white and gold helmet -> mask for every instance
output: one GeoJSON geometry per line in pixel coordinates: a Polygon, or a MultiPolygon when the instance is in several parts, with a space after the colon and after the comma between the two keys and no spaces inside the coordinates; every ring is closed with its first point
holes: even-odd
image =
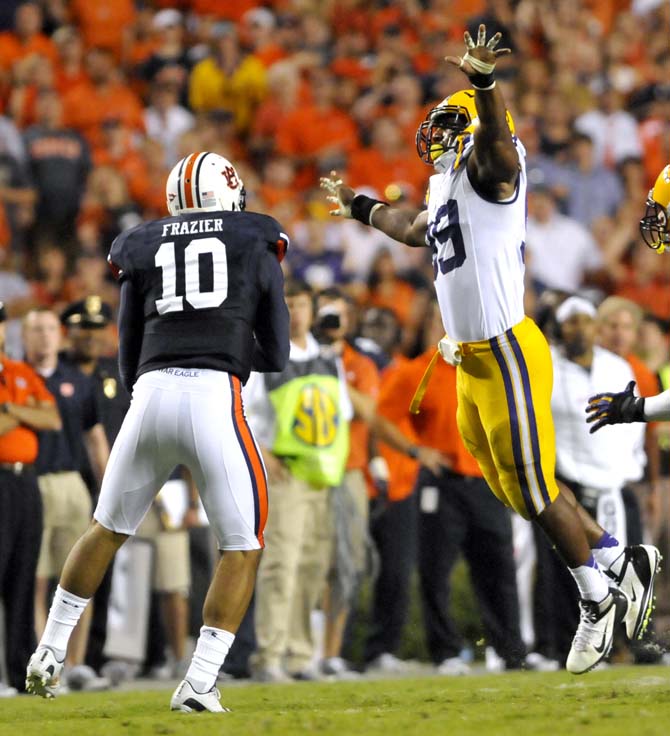
{"type": "Polygon", "coordinates": [[[245,207],[245,192],[243,183],[233,165],[227,158],[211,152],[195,152],[181,159],[172,169],[166,182],[166,202],[168,211],[173,215],[190,212],[215,211],[242,211],[245,207]]]}
{"type": "MultiPolygon", "coordinates": [[[[479,122],[477,110],[475,104],[475,91],[471,89],[465,89],[453,93],[429,111],[425,119],[420,125],[416,134],[416,143],[418,155],[427,164],[434,165],[443,154],[452,151],[456,154],[456,166],[460,159],[467,137],[473,134],[479,122]]],[[[507,110],[506,117],[510,131],[514,136],[515,128],[511,114],[507,110]]]]}

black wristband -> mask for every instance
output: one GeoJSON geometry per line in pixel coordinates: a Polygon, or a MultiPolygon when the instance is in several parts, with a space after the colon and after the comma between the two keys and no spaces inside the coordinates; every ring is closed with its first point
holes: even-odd
{"type": "Polygon", "coordinates": [[[381,205],[388,206],[388,203],[360,194],[355,196],[351,204],[351,217],[366,225],[370,225],[370,216],[373,209],[376,205],[381,205]]]}
{"type": "Polygon", "coordinates": [[[493,72],[487,74],[477,73],[469,77],[469,81],[476,90],[488,90],[493,88],[495,84],[495,76],[493,72]]]}
{"type": "Polygon", "coordinates": [[[411,458],[416,460],[417,458],[418,460],[419,452],[419,448],[415,445],[411,445],[406,454],[411,458]]]}

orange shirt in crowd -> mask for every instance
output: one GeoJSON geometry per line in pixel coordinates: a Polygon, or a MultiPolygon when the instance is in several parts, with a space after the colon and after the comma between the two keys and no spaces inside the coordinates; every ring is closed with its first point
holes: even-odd
{"type": "MultiPolygon", "coordinates": [[[[148,205],[149,189],[148,176],[146,160],[139,152],[129,147],[125,149],[122,155],[114,157],[110,151],[103,147],[97,147],[93,153],[93,162],[95,167],[102,166],[108,166],[119,172],[125,179],[131,197],[143,206],[148,205]]],[[[164,203],[165,195],[163,190],[162,197],[164,203]]]]}
{"type": "Polygon", "coordinates": [[[659,384],[656,376],[646,365],[641,359],[634,354],[629,354],[626,359],[632,369],[640,396],[645,397],[655,396],[659,392],[659,384]]]}
{"type": "MultiPolygon", "coordinates": [[[[419,415],[410,415],[410,420],[419,444],[438,450],[450,460],[452,470],[460,475],[483,477],[475,458],[467,450],[459,434],[456,421],[457,402],[456,379],[456,369],[440,359],[436,364],[422,402],[419,415]]],[[[409,413],[408,407],[426,369],[436,351],[432,347],[420,356],[403,364],[396,375],[395,382],[396,400],[402,409],[409,413]]]]}
{"type": "MultiPolygon", "coordinates": [[[[403,434],[413,442],[419,443],[410,418],[409,409],[409,401],[405,402],[399,400],[399,391],[403,390],[404,379],[403,372],[404,365],[410,361],[400,355],[382,373],[377,413],[395,424],[403,434]]],[[[388,498],[391,502],[401,501],[409,497],[413,492],[419,469],[419,463],[403,453],[399,452],[380,441],[378,445],[378,452],[386,461],[389,469],[388,498]]]]}
{"type": "MultiPolygon", "coordinates": [[[[23,406],[37,405],[42,402],[54,403],[54,398],[46,388],[42,380],[28,364],[18,361],[9,360],[4,355],[0,355],[2,366],[0,373],[0,403],[8,402],[23,406]]],[[[0,436],[0,463],[11,463],[20,462],[28,464],[33,463],[36,459],[38,451],[38,441],[36,432],[28,427],[21,425],[0,436]]]]}
{"type": "Polygon", "coordinates": [[[670,319],[670,285],[666,278],[660,277],[644,284],[638,284],[635,278],[632,274],[631,277],[622,282],[615,290],[615,294],[635,302],[645,310],[657,317],[666,320],[670,319]]]}
{"type": "Polygon", "coordinates": [[[11,237],[11,232],[4,204],[0,201],[0,250],[8,250],[10,245],[11,237]]]}
{"type": "Polygon", "coordinates": [[[213,16],[220,19],[239,22],[247,11],[266,3],[261,3],[256,0],[236,0],[233,2],[222,2],[222,0],[192,0],[191,5],[193,12],[199,15],[213,16]]]}
{"type": "Polygon", "coordinates": [[[402,189],[409,188],[406,193],[411,201],[418,202],[423,201],[430,171],[426,165],[421,161],[414,150],[410,149],[400,155],[389,157],[385,156],[381,151],[371,148],[366,148],[354,152],[350,159],[348,170],[348,181],[353,188],[368,186],[374,188],[383,200],[386,187],[397,183],[402,189]]]}
{"type": "Polygon", "coordinates": [[[278,130],[276,144],[278,153],[286,155],[303,156],[314,156],[320,152],[337,146],[345,153],[351,152],[357,145],[357,128],[349,116],[336,108],[320,109],[312,105],[304,105],[297,108],[286,115],[282,127],[278,130]]]}
{"type": "MultiPolygon", "coordinates": [[[[379,373],[373,361],[346,343],[342,356],[347,382],[355,389],[362,393],[377,399],[379,392],[379,373]]],[[[367,423],[354,417],[350,424],[350,450],[347,465],[347,470],[358,469],[365,470],[368,464],[369,456],[369,427],[367,423]]]]}
{"type": "Polygon", "coordinates": [[[58,53],[55,44],[46,36],[42,34],[35,34],[24,43],[20,40],[16,34],[12,32],[2,32],[0,35],[0,68],[5,69],[10,69],[16,62],[33,54],[42,55],[51,61],[55,67],[58,61],[58,53]]]}
{"type": "Polygon", "coordinates": [[[63,96],[64,123],[65,127],[72,127],[82,133],[95,148],[100,142],[100,126],[104,120],[112,117],[121,121],[124,126],[134,131],[144,132],[143,107],[137,96],[121,83],[112,83],[99,88],[88,82],[72,88],[63,96]]]}
{"type": "Polygon", "coordinates": [[[118,60],[121,56],[125,29],[135,21],[135,9],[133,0],[71,0],[70,6],[73,17],[81,31],[84,42],[87,47],[102,47],[112,50],[118,60]]]}
{"type": "Polygon", "coordinates": [[[402,326],[406,326],[412,316],[414,302],[416,293],[414,288],[408,283],[400,279],[396,279],[391,285],[384,284],[383,288],[371,289],[367,296],[366,306],[372,306],[390,309],[395,315],[402,326]]]}

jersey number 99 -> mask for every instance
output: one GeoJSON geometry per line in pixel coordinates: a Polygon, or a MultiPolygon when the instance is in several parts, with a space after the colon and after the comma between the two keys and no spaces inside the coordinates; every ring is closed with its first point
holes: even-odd
{"type": "Polygon", "coordinates": [[[155,266],[162,269],[162,298],[156,300],[156,309],[160,315],[184,310],[184,300],[195,309],[216,308],[224,302],[228,294],[228,270],[225,244],[215,236],[190,241],[183,253],[183,264],[177,262],[174,242],[163,242],[155,255],[155,266]],[[211,256],[212,272],[212,290],[201,292],[200,273],[200,257],[203,253],[211,256]],[[184,271],[185,294],[181,296],[177,295],[177,269],[184,271]]]}
{"type": "Polygon", "coordinates": [[[462,266],[466,259],[465,245],[462,232],[460,227],[458,205],[456,199],[449,199],[447,203],[438,208],[434,221],[430,224],[428,232],[428,242],[434,251],[433,260],[434,278],[436,279],[439,273],[446,274],[462,266]],[[453,255],[446,258],[440,256],[440,250],[438,244],[444,248],[450,240],[453,247],[453,255]],[[442,222],[446,217],[447,225],[445,227],[442,222]]]}

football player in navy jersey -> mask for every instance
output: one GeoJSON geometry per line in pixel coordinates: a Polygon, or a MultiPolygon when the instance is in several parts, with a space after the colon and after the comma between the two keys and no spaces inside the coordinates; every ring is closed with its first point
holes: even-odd
{"type": "Polygon", "coordinates": [[[171,171],[165,188],[170,216],[123,232],[112,244],[109,260],[121,284],[119,319],[119,361],[121,378],[133,399],[111,453],[91,527],[77,542],[66,562],[41,641],[27,668],[27,690],[44,697],[55,696],[69,636],[117,550],[136,530],[158,491],[177,464],[191,469],[222,554],[203,607],[203,624],[189,670],[170,700],[172,710],[224,712],[214,682],[251,598],[261,553],[267,510],[267,481],[262,459],[243,412],[241,389],[251,370],[262,372],[282,371],[289,355],[288,311],[283,296],[283,276],[280,264],[290,241],[274,218],[245,211],[245,189],[232,163],[217,154],[202,151],[183,158],[171,171]]]}

